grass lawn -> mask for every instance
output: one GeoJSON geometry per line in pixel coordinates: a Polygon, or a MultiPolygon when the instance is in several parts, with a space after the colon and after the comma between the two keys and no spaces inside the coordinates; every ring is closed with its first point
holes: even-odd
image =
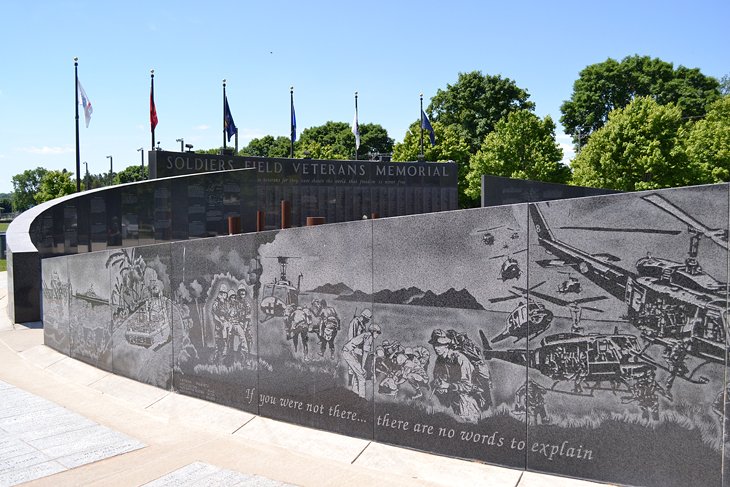
{"type": "Polygon", "coordinates": [[[7,267],[6,261],[5,259],[1,259],[0,262],[0,272],[5,272],[7,269],[6,265],[7,267]]]}
{"type": "Polygon", "coordinates": [[[9,226],[9,223],[5,222],[7,223],[0,223],[0,232],[4,232],[6,231],[8,226],[9,226]]]}

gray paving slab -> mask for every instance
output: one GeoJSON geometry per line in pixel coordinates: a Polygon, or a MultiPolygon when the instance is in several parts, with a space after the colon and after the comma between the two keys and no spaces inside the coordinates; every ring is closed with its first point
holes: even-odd
{"type": "Polygon", "coordinates": [[[144,487],[161,487],[184,486],[206,487],[231,486],[264,487],[297,487],[293,484],[285,483],[266,478],[261,476],[245,474],[221,468],[201,462],[195,462],[178,469],[162,477],[144,485],[144,487]]]}
{"type": "Polygon", "coordinates": [[[94,462],[144,447],[143,443],[92,421],[47,400],[6,383],[0,381],[0,486],[9,486],[34,480],[82,465],[94,462]]]}
{"type": "Polygon", "coordinates": [[[27,482],[51,475],[65,470],[67,469],[55,461],[49,461],[47,462],[39,463],[26,468],[16,468],[10,471],[4,473],[0,473],[0,486],[11,486],[27,482]]]}

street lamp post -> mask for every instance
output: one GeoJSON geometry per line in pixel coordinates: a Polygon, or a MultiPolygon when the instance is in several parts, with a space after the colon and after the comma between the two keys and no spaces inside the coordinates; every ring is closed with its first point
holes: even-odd
{"type": "Polygon", "coordinates": [[[141,155],[141,164],[142,174],[144,177],[144,151],[143,146],[136,150],[139,151],[141,155]]]}
{"type": "Polygon", "coordinates": [[[184,139],[182,138],[178,138],[180,139],[176,139],[176,142],[180,142],[180,152],[184,152],[184,139]]]}
{"type": "Polygon", "coordinates": [[[113,158],[111,155],[107,155],[109,156],[105,156],[110,160],[110,170],[109,181],[109,185],[112,185],[113,183],[113,158]]]}

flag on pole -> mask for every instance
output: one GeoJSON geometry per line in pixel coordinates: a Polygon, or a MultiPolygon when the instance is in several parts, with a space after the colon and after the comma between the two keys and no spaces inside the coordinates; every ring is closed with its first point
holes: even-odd
{"type": "Polygon", "coordinates": [[[433,128],[427,116],[423,110],[421,110],[421,128],[429,132],[430,142],[433,147],[436,143],[435,138],[435,133],[433,128]]]}
{"type": "Polygon", "coordinates": [[[158,118],[155,105],[154,98],[154,85],[151,86],[150,101],[150,119],[151,129],[153,133],[158,123],[158,118]]]}
{"type": "Polygon", "coordinates": [[[356,106],[354,118],[352,126],[352,132],[355,136],[355,140],[356,150],[359,149],[360,145],[360,135],[359,128],[358,115],[357,106],[356,106]]]}
{"type": "Polygon", "coordinates": [[[238,133],[238,131],[231,114],[227,100],[227,97],[224,97],[224,129],[226,133],[229,142],[234,135],[238,133]]]}
{"type": "Polygon", "coordinates": [[[296,120],[295,111],[292,99],[291,106],[291,142],[293,143],[297,140],[296,131],[296,120]]]}
{"type": "Polygon", "coordinates": [[[93,108],[91,103],[86,94],[80,82],[77,79],[77,87],[79,94],[81,105],[83,106],[85,118],[86,127],[88,128],[90,121],[91,116],[93,112],[93,108]]]}

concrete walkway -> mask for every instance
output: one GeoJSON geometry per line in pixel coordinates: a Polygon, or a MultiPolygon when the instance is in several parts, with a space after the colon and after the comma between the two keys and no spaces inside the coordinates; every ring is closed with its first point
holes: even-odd
{"type": "Polygon", "coordinates": [[[551,487],[584,487],[604,485],[442,457],[283,423],[156,388],[105,372],[63,355],[43,345],[43,331],[39,323],[22,325],[10,323],[5,312],[7,301],[5,272],[0,275],[0,405],[22,398],[44,406],[32,413],[38,421],[28,421],[30,411],[10,405],[4,415],[0,406],[0,487],[36,478],[26,485],[70,486],[85,485],[113,486],[162,485],[252,485],[266,487],[285,485],[308,486],[430,486],[551,487]],[[57,468],[41,469],[43,476],[25,476],[25,469],[47,461],[56,462],[57,468]],[[24,464],[17,453],[32,454],[31,447],[45,457],[24,464]],[[25,442],[27,438],[47,438],[46,442],[18,445],[17,440],[25,442]],[[8,432],[1,417],[8,418],[14,429],[8,432]],[[86,437],[78,430],[94,431],[96,436],[86,437]],[[2,448],[7,441],[14,442],[10,450],[2,448]],[[66,457],[80,458],[85,461],[66,461],[66,457]],[[60,426],[75,422],[83,427],[60,426]],[[73,434],[66,439],[59,434],[73,434]]]}

